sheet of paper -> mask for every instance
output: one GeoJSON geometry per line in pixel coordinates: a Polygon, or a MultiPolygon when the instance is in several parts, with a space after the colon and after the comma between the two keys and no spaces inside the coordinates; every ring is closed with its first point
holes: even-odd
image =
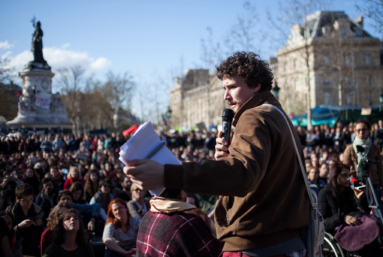
{"type": "MultiPolygon", "coordinates": [[[[126,160],[145,159],[161,142],[154,129],[151,122],[146,122],[139,127],[136,132],[131,139],[126,142],[120,149],[120,155],[119,160],[127,166],[129,166],[126,160]]],[[[172,164],[181,165],[181,163],[165,145],[156,153],[150,159],[158,162],[162,164],[172,164]]],[[[150,193],[155,196],[157,196],[163,191],[164,187],[162,187],[154,190],[150,190],[150,193]]]]}

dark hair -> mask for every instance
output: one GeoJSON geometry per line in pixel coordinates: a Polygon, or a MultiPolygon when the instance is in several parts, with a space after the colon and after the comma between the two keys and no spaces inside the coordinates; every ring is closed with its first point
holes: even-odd
{"type": "Polygon", "coordinates": [[[69,191],[73,193],[72,194],[77,191],[80,190],[81,190],[81,194],[80,199],[83,199],[84,191],[84,189],[81,183],[82,182],[77,181],[75,182],[71,185],[71,186],[69,190],[71,190],[69,191]]]}
{"type": "Polygon", "coordinates": [[[52,178],[48,177],[44,177],[41,182],[41,188],[43,188],[43,185],[49,182],[52,182],[53,186],[54,184],[52,178]]]}
{"type": "Polygon", "coordinates": [[[99,183],[99,190],[106,184],[110,185],[111,188],[112,186],[112,184],[110,180],[101,180],[99,183]]]}
{"type": "Polygon", "coordinates": [[[178,199],[178,200],[180,199],[181,189],[171,188],[165,188],[161,194],[160,193],[160,197],[162,197],[172,199],[178,199]]]}
{"type": "Polygon", "coordinates": [[[198,208],[200,208],[200,205],[199,200],[196,194],[192,193],[189,193],[188,192],[187,197],[189,197],[193,198],[195,202],[195,206],[198,208]]]}
{"type": "Polygon", "coordinates": [[[359,119],[355,124],[356,127],[356,124],[361,123],[362,123],[367,126],[367,129],[370,130],[371,130],[371,124],[369,120],[364,118],[363,119],[359,119]]]}
{"type": "Polygon", "coordinates": [[[11,208],[9,205],[5,210],[0,211],[0,217],[3,216],[7,216],[11,218],[13,222],[14,216],[12,213],[11,208]]]}
{"type": "Polygon", "coordinates": [[[73,197],[72,193],[68,190],[64,190],[60,192],[59,193],[57,198],[57,202],[59,202],[62,196],[67,195],[71,197],[71,198],[73,202],[73,197]]]}
{"type": "Polygon", "coordinates": [[[342,201],[342,196],[341,192],[340,187],[337,182],[337,179],[343,169],[349,169],[348,167],[340,162],[336,162],[330,169],[328,181],[328,186],[331,191],[333,196],[340,202],[342,201]]]}
{"type": "Polygon", "coordinates": [[[76,210],[74,209],[70,209],[67,211],[59,217],[57,224],[54,229],[52,235],[53,235],[53,239],[55,243],[60,245],[64,243],[66,239],[65,236],[65,230],[63,224],[63,223],[68,216],[72,213],[76,214],[78,218],[79,222],[79,230],[77,231],[76,238],[76,243],[79,244],[83,244],[86,242],[84,228],[80,217],[80,213],[76,210]]]}
{"type": "Polygon", "coordinates": [[[22,196],[29,195],[33,195],[34,191],[32,186],[30,184],[24,183],[16,187],[16,192],[15,190],[16,196],[19,200],[20,198],[21,200],[22,196]]]}
{"type": "Polygon", "coordinates": [[[221,81],[225,75],[230,77],[239,76],[243,78],[249,88],[254,88],[261,84],[259,92],[267,90],[271,90],[272,86],[273,76],[268,64],[260,59],[259,55],[251,52],[236,52],[231,56],[229,57],[218,66],[216,67],[217,71],[217,76],[221,81]]]}

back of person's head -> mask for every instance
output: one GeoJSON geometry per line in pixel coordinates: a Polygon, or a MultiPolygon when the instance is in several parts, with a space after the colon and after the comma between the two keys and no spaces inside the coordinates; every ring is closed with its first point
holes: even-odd
{"type": "Polygon", "coordinates": [[[259,92],[267,90],[271,90],[272,86],[273,76],[272,72],[268,64],[260,59],[259,55],[252,52],[236,52],[231,56],[229,57],[218,66],[216,67],[217,71],[217,77],[222,81],[226,75],[231,78],[235,76],[239,76],[242,77],[249,88],[255,88],[259,85],[261,85],[259,92]]]}
{"type": "Polygon", "coordinates": [[[86,242],[85,235],[85,231],[82,222],[80,218],[80,213],[76,210],[72,208],[67,211],[61,215],[58,219],[57,223],[53,231],[53,239],[56,244],[60,245],[66,242],[66,235],[65,231],[64,222],[70,216],[68,215],[74,214],[76,215],[79,223],[79,228],[76,235],[76,243],[80,245],[80,244],[84,244],[86,242]]]}
{"type": "Polygon", "coordinates": [[[121,200],[123,199],[115,198],[117,199],[112,200],[109,205],[108,207],[107,214],[107,220],[105,224],[105,227],[108,223],[112,223],[116,228],[121,228],[123,224],[114,216],[113,211],[113,204],[118,204],[122,205],[122,207],[126,209],[127,218],[127,222],[126,226],[128,226],[129,227],[131,215],[130,215],[128,207],[125,201],[121,200]]]}
{"type": "Polygon", "coordinates": [[[16,192],[15,190],[16,196],[16,198],[20,199],[25,196],[33,195],[34,191],[32,186],[30,184],[24,183],[16,187],[16,192]]]}
{"type": "MultiPolygon", "coordinates": [[[[165,188],[161,194],[160,196],[165,198],[172,199],[182,200],[181,193],[181,189],[169,188],[165,188]]],[[[133,185],[135,185],[134,183],[133,185]]]]}

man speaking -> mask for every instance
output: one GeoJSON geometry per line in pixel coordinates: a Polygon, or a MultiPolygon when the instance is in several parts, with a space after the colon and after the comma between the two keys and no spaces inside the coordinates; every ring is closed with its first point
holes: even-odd
{"type": "Polygon", "coordinates": [[[217,139],[215,160],[207,160],[200,163],[190,162],[179,165],[162,165],[152,160],[129,160],[130,167],[124,167],[124,172],[131,177],[133,182],[148,190],[161,187],[182,189],[187,192],[203,194],[220,195],[215,211],[215,221],[218,239],[224,243],[222,256],[304,256],[305,252],[304,246],[299,237],[299,229],[308,223],[309,200],[292,140],[296,141],[303,160],[302,151],[297,133],[292,137],[285,120],[276,109],[262,104],[272,105],[282,110],[280,103],[271,93],[273,76],[268,64],[261,60],[258,55],[250,52],[236,52],[217,67],[217,76],[223,83],[224,97],[235,114],[233,122],[235,132],[229,147],[225,147],[226,141],[221,138],[217,139]]]}

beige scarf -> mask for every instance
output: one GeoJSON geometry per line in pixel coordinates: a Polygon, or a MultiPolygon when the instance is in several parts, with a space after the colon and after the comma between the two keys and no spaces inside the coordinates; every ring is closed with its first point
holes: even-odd
{"type": "Polygon", "coordinates": [[[150,204],[151,208],[150,207],[151,212],[156,213],[163,213],[182,212],[188,214],[196,215],[202,219],[208,227],[213,235],[216,236],[216,232],[214,222],[200,209],[193,205],[179,200],[163,198],[164,197],[154,197],[150,200],[150,204]]]}

